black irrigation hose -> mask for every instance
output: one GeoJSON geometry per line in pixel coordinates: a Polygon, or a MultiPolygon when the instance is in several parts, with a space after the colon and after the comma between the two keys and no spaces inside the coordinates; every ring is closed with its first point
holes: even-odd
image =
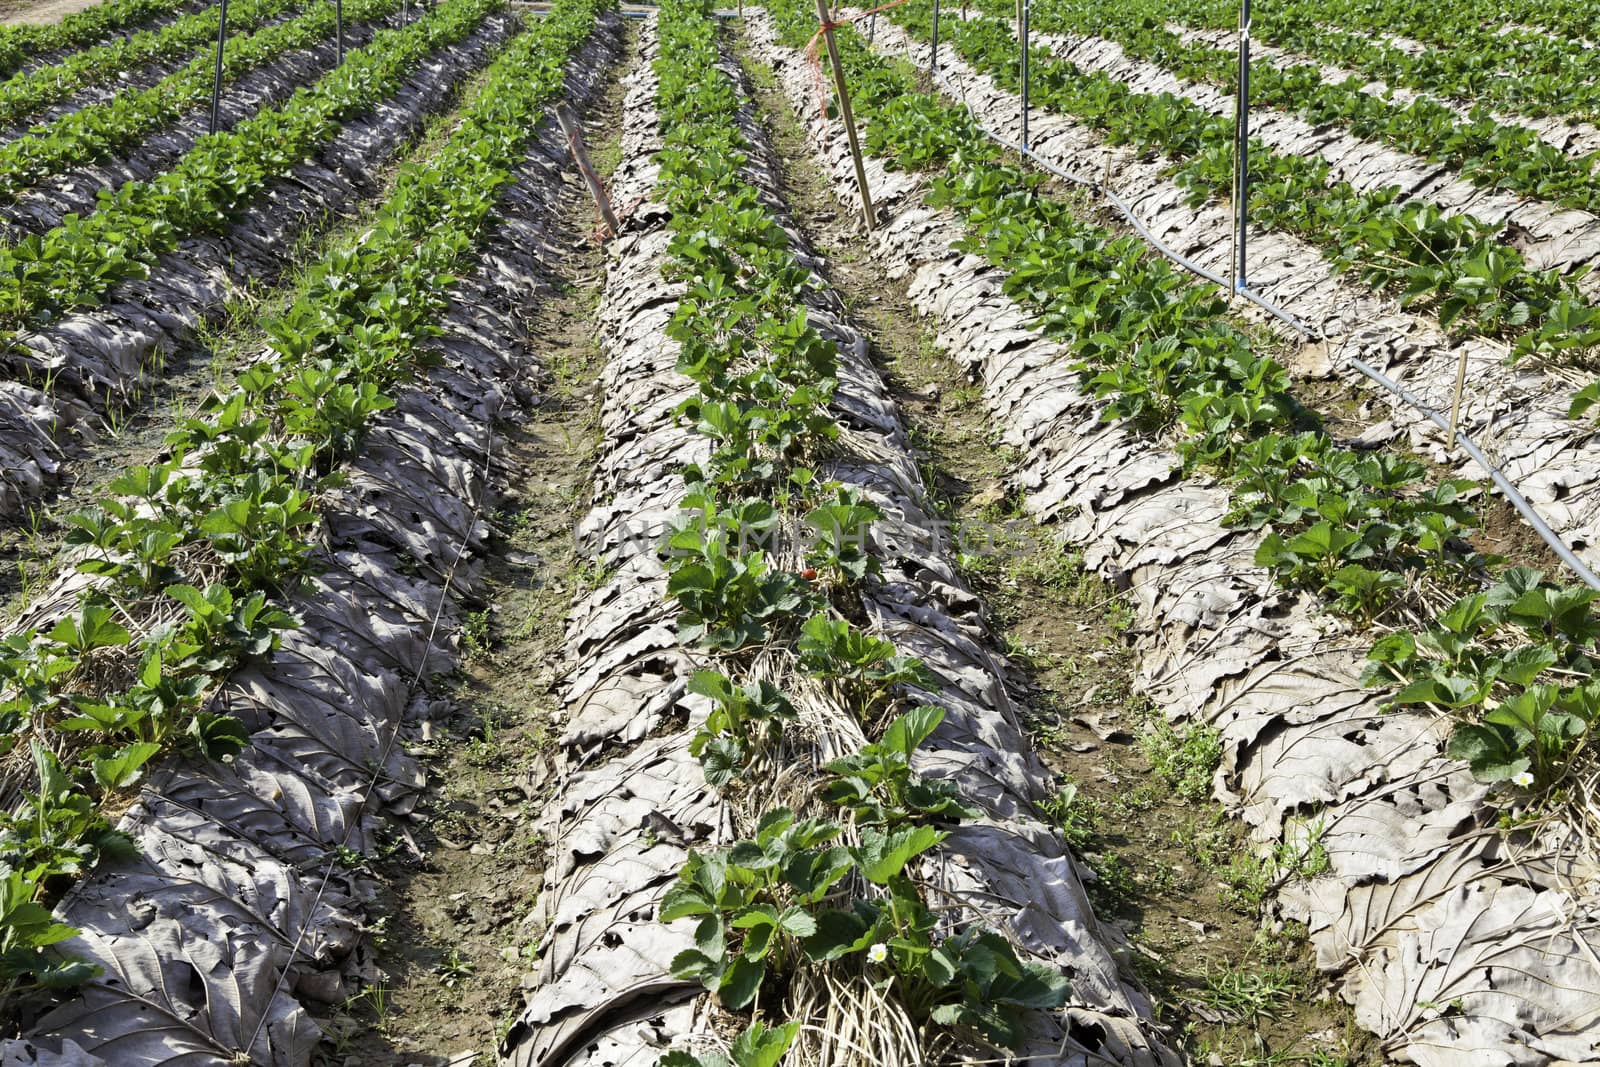
{"type": "MultiPolygon", "coordinates": [[[[1510,479],[1468,435],[1457,428],[1455,439],[1465,453],[1487,473],[1494,484],[1554,553],[1587,585],[1600,591],[1600,578],[1575,554],[1558,533],[1552,529],[1510,479]]],[[[1125,202],[1103,184],[1068,172],[988,128],[968,109],[976,126],[986,136],[1004,148],[1020,153],[1037,165],[1064,180],[1081,185],[1104,197],[1152,248],[1186,270],[1226,290],[1234,291],[1232,283],[1185,258],[1150,232],[1125,202]]],[[[1351,367],[1390,392],[1449,435],[1450,421],[1395,381],[1351,355],[1345,358],[1351,367]]],[[[1321,340],[1306,325],[1244,286],[1235,291],[1293,329],[1306,341],[1321,340]]],[[[937,66],[932,72],[934,79],[965,105],[965,92],[950,83],[937,66]]]]}

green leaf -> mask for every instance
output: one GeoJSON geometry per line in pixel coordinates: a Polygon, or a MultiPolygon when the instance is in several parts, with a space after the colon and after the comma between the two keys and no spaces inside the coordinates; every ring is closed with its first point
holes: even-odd
{"type": "Polygon", "coordinates": [[[1486,693],[1486,686],[1463,677],[1454,675],[1443,678],[1426,677],[1418,679],[1401,689],[1394,699],[1397,704],[1429,703],[1452,709],[1467,707],[1481,703],[1486,693]]]}
{"type": "Polygon", "coordinates": [[[778,918],[778,924],[784,931],[797,938],[805,938],[814,935],[817,930],[817,922],[810,912],[801,907],[791,905],[778,918]]]}
{"type": "Polygon", "coordinates": [[[127,645],[131,640],[128,630],[112,621],[112,610],[105,605],[90,602],[82,605],[77,614],[61,620],[49,633],[50,639],[65,645],[80,654],[100,647],[119,647],[127,645]]]}
{"type": "Polygon", "coordinates": [[[708,670],[699,670],[692,675],[687,687],[689,692],[704,696],[716,701],[726,703],[733,699],[735,690],[729,678],[720,672],[708,670]]]}
{"type": "Polygon", "coordinates": [[[123,748],[110,757],[93,759],[92,771],[95,781],[106,789],[121,789],[136,782],[142,774],[143,765],[161,750],[161,745],[154,743],[134,743],[123,748]]]}
{"type": "Polygon", "coordinates": [[[54,990],[63,990],[75,988],[102,974],[102,967],[77,958],[58,961],[44,962],[34,970],[34,979],[42,988],[54,990]]]}
{"type": "Polygon", "coordinates": [[[943,708],[930,705],[922,705],[897,718],[886,728],[881,743],[883,747],[900,753],[908,757],[932,734],[942,720],[945,713],[943,708]]]}
{"type": "Polygon", "coordinates": [[[842,846],[834,846],[817,853],[802,853],[792,858],[784,868],[784,878],[797,892],[802,902],[807,903],[817,901],[853,867],[854,862],[848,849],[842,846]]]}
{"type": "Polygon", "coordinates": [[[183,604],[197,617],[206,617],[216,612],[217,607],[208,601],[198,588],[187,584],[173,584],[165,587],[164,593],[183,604]]]}
{"type": "Polygon", "coordinates": [[[740,951],[742,957],[753,961],[764,959],[778,929],[775,925],[759,925],[747,933],[740,951]]]}
{"type": "Polygon", "coordinates": [[[768,871],[778,864],[777,857],[756,842],[746,840],[735,843],[728,851],[728,860],[731,866],[744,871],[753,872],[768,871]]]}
{"type": "Polygon", "coordinates": [[[735,928],[742,929],[751,929],[762,926],[776,927],[779,923],[779,915],[776,908],[768,904],[756,904],[740,912],[731,920],[730,925],[735,928]]]}
{"type": "Polygon", "coordinates": [[[780,806],[767,811],[761,818],[757,825],[756,840],[763,844],[771,842],[795,823],[796,816],[792,809],[780,806]]]}
{"type": "Polygon", "coordinates": [[[706,741],[699,754],[706,780],[712,786],[719,789],[726,787],[743,768],[746,758],[745,744],[741,739],[733,737],[719,737],[706,741]]]}
{"type": "Polygon", "coordinates": [[[1271,531],[1263,538],[1254,555],[1253,561],[1257,566],[1272,568],[1294,562],[1294,554],[1288,548],[1283,538],[1276,531],[1271,531]]]}
{"type": "Polygon", "coordinates": [[[1507,780],[1530,769],[1532,759],[1521,754],[1521,749],[1514,741],[1508,728],[1493,725],[1459,724],[1455,728],[1447,748],[1447,755],[1467,761],[1475,777],[1484,782],[1507,780]]]}
{"type": "Polygon", "coordinates": [[[991,993],[998,1001],[1036,1010],[1052,1010],[1062,1005],[1071,993],[1071,982],[1057,970],[1046,965],[1034,963],[1023,963],[1021,976],[1003,983],[1004,988],[993,988],[991,993]]]}
{"type": "Polygon", "coordinates": [[[732,1061],[739,1067],[776,1067],[788,1050],[799,1030],[801,1024],[796,1020],[768,1029],[760,1020],[756,1020],[737,1037],[731,1047],[732,1061]]]}
{"type": "Polygon", "coordinates": [[[146,652],[140,673],[140,682],[146,689],[155,689],[160,686],[163,675],[163,659],[160,646],[153,646],[146,652]]]}
{"type": "Polygon", "coordinates": [[[735,961],[723,976],[717,991],[723,1008],[736,1011],[746,1007],[755,999],[766,973],[766,967],[763,961],[742,958],[735,961]]]}
{"type": "Polygon", "coordinates": [[[947,837],[947,833],[928,826],[907,826],[885,832],[869,828],[862,829],[860,845],[850,850],[863,876],[875,884],[885,884],[898,875],[909,861],[947,837]]]}
{"type": "Polygon", "coordinates": [[[44,960],[36,951],[78,935],[78,931],[72,927],[58,922],[50,911],[32,900],[39,886],[21,871],[11,871],[0,878],[0,952],[7,958],[0,970],[18,976],[35,971],[44,960]]]}
{"type": "Polygon", "coordinates": [[[686,949],[674,956],[669,965],[670,972],[673,977],[682,980],[701,980],[708,990],[714,991],[721,977],[718,968],[718,963],[698,950],[686,949]]]}
{"type": "Polygon", "coordinates": [[[1531,685],[1536,677],[1543,671],[1555,665],[1560,661],[1556,651],[1548,645],[1540,644],[1521,647],[1499,658],[1499,675],[1502,680],[1521,686],[1531,685]]]}
{"type": "Polygon", "coordinates": [[[215,759],[238,754],[249,744],[250,738],[242,722],[233,716],[201,711],[197,713],[190,721],[186,731],[187,740],[206,758],[215,759]]]}
{"type": "Polygon", "coordinates": [[[837,959],[843,956],[866,950],[877,938],[877,915],[865,901],[856,901],[857,910],[849,912],[833,909],[822,912],[816,916],[817,932],[804,940],[803,947],[808,957],[819,962],[837,959]]]}
{"type": "Polygon", "coordinates": [[[695,932],[695,942],[698,950],[714,961],[723,959],[726,954],[726,946],[721,916],[713,914],[705,917],[697,924],[695,932]]]}
{"type": "Polygon", "coordinates": [[[949,985],[956,978],[956,966],[948,951],[942,946],[935,946],[924,958],[922,963],[924,974],[929,983],[937,988],[949,985]]]}
{"type": "Polygon", "coordinates": [[[1591,383],[1573,395],[1569,408],[1568,419],[1577,419],[1585,414],[1600,401],[1600,379],[1591,383]]]}
{"type": "Polygon", "coordinates": [[[717,910],[713,902],[708,900],[700,887],[680,881],[669,887],[663,897],[659,917],[660,921],[669,922],[679,918],[710,914],[717,910]]]}

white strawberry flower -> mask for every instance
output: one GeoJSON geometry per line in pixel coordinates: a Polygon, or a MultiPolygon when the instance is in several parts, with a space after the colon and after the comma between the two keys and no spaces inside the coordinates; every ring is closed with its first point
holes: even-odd
{"type": "Polygon", "coordinates": [[[883,963],[887,957],[887,946],[883,943],[875,943],[868,949],[867,956],[868,960],[875,964],[883,963]]]}
{"type": "Polygon", "coordinates": [[[1525,770],[1511,777],[1511,782],[1516,786],[1523,788],[1531,787],[1534,783],[1534,776],[1530,771],[1525,770]]]}

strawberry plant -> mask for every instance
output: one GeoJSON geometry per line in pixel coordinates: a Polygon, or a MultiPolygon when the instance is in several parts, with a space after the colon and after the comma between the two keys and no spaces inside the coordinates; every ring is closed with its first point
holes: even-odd
{"type": "Polygon", "coordinates": [[[864,500],[856,489],[839,488],[832,501],[822,503],[805,514],[804,522],[816,535],[807,551],[806,560],[816,569],[829,574],[840,583],[860,582],[880,572],[878,560],[869,550],[870,524],[882,516],[875,506],[864,500]]]}
{"type": "Polygon", "coordinates": [[[796,575],[773,568],[765,554],[758,551],[740,554],[732,551],[724,535],[715,532],[692,548],[681,538],[674,538],[674,548],[684,551],[669,577],[668,594],[679,602],[678,638],[685,643],[698,642],[713,650],[732,651],[769,640],[774,624],[793,615],[805,603],[806,595],[796,575]]]}
{"type": "Polygon", "coordinates": [[[817,677],[831,681],[841,689],[848,704],[857,709],[864,722],[872,722],[891,700],[893,687],[904,685],[927,689],[938,683],[919,658],[900,654],[893,643],[863,632],[847,621],[817,614],[805,621],[796,644],[801,666],[817,677]]]}
{"type": "Polygon", "coordinates": [[[659,1060],[659,1067],[756,1067],[776,1067],[792,1043],[799,1029],[799,1023],[791,1022],[769,1028],[757,1018],[730,1045],[728,1057],[717,1054],[698,1056],[679,1050],[669,1052],[659,1060]]]}
{"type": "Polygon", "coordinates": [[[922,778],[911,771],[911,756],[943,721],[943,709],[923,705],[889,723],[880,741],[869,743],[856,752],[829,763],[826,768],[831,777],[821,791],[825,799],[849,812],[858,824],[894,827],[909,822],[928,819],[954,821],[979,817],[979,810],[964,801],[952,782],[922,778]]]}
{"type": "Polygon", "coordinates": [[[1392,701],[1398,705],[1430,705],[1458,717],[1449,752],[1468,761],[1477,777],[1487,781],[1510,780],[1523,787],[1547,790],[1560,781],[1587,745],[1589,728],[1600,705],[1600,689],[1590,679],[1596,667],[1596,642],[1600,640],[1600,621],[1592,608],[1599,594],[1585,586],[1560,586],[1545,581],[1541,571],[1513,567],[1485,591],[1462,597],[1425,630],[1388,635],[1373,647],[1365,680],[1370,684],[1401,683],[1392,701]]]}
{"type": "Polygon", "coordinates": [[[781,734],[782,724],[794,718],[795,712],[787,697],[769,681],[758,681],[738,687],[721,672],[702,670],[693,675],[688,684],[688,691],[705,697],[713,702],[712,709],[690,742],[690,752],[702,762],[708,782],[719,788],[725,787],[743,769],[755,751],[773,745],[781,734]]]}

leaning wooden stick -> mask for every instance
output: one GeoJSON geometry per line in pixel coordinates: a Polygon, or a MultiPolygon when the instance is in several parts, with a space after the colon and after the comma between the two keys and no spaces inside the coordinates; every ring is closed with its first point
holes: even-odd
{"type": "Polygon", "coordinates": [[[1458,442],[1460,410],[1464,394],[1468,347],[1463,344],[1460,348],[1460,352],[1449,420],[1447,447],[1453,450],[1457,447],[1458,442]]]}
{"type": "Polygon", "coordinates": [[[870,232],[875,228],[875,212],[868,184],[862,155],[841,60],[833,34],[833,26],[827,0],[816,0],[822,35],[830,58],[841,115],[845,126],[861,196],[866,229],[870,232]]]}
{"type": "Polygon", "coordinates": [[[556,106],[556,116],[566,137],[576,165],[595,201],[606,231],[605,236],[614,237],[620,232],[620,225],[614,213],[603,184],[591,165],[583,144],[581,126],[565,103],[556,106]]]}

